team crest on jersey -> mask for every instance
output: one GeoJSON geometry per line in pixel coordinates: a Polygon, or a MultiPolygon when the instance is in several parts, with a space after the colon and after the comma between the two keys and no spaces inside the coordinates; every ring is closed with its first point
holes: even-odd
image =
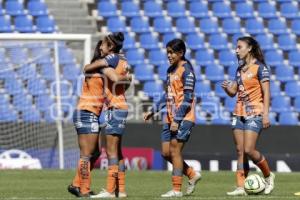
{"type": "Polygon", "coordinates": [[[243,85],[239,85],[239,91],[244,91],[245,89],[243,85]]]}
{"type": "Polygon", "coordinates": [[[247,78],[250,79],[255,75],[251,72],[250,72],[248,73],[247,74],[247,78]]]}
{"type": "Polygon", "coordinates": [[[174,76],[170,76],[170,80],[171,82],[174,81],[179,80],[179,77],[176,73],[174,76]]]}

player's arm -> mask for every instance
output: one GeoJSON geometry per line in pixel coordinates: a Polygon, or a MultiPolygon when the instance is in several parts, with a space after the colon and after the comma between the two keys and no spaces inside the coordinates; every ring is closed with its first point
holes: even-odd
{"type": "Polygon", "coordinates": [[[132,78],[131,74],[121,75],[117,73],[116,73],[115,69],[114,69],[110,67],[106,67],[101,70],[103,75],[104,74],[107,77],[113,82],[128,82],[128,81],[130,82],[132,78]]]}
{"type": "Polygon", "coordinates": [[[237,82],[235,81],[229,81],[225,80],[222,84],[223,85],[221,85],[224,90],[227,94],[228,96],[233,97],[236,95],[237,91],[237,82]]]}
{"type": "Polygon", "coordinates": [[[268,128],[270,126],[269,115],[270,97],[270,72],[268,67],[266,66],[260,66],[258,70],[258,79],[260,80],[260,84],[262,89],[263,101],[263,126],[264,128],[268,128]]]}
{"type": "Polygon", "coordinates": [[[93,71],[98,70],[105,67],[108,67],[108,64],[106,60],[104,59],[99,59],[90,64],[85,65],[83,71],[84,69],[84,73],[88,73],[93,71]]]}
{"type": "Polygon", "coordinates": [[[150,111],[147,112],[144,116],[144,120],[146,121],[153,117],[154,114],[158,112],[165,107],[166,107],[166,94],[163,94],[161,98],[155,103],[154,104],[151,108],[150,111]]]}

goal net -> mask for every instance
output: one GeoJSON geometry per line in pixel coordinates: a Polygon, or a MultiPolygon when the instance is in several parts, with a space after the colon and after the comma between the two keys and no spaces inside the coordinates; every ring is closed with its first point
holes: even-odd
{"type": "Polygon", "coordinates": [[[89,35],[53,34],[1,34],[0,37],[0,168],[70,168],[76,166],[76,162],[79,155],[76,134],[72,124],[72,113],[75,108],[78,96],[81,90],[82,66],[89,62],[91,53],[91,41],[89,35]]]}

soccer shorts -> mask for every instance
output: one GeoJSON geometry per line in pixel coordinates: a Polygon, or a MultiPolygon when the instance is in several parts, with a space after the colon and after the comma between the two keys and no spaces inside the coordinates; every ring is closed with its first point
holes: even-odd
{"type": "Polygon", "coordinates": [[[161,141],[164,142],[168,142],[172,140],[170,139],[175,139],[180,140],[185,142],[188,141],[189,137],[190,137],[191,131],[194,126],[194,124],[193,122],[184,120],[185,121],[181,121],[177,132],[173,133],[170,130],[170,124],[166,123],[163,125],[163,129],[161,135],[161,141]]]}
{"type": "Polygon", "coordinates": [[[249,130],[253,131],[259,134],[261,131],[263,127],[262,118],[262,116],[251,116],[247,117],[239,116],[234,116],[232,122],[232,129],[249,130]]]}
{"type": "Polygon", "coordinates": [[[87,133],[99,134],[100,129],[99,126],[98,120],[98,116],[91,112],[86,110],[75,110],[73,114],[73,122],[77,132],[77,134],[89,134],[87,133]]]}
{"type": "Polygon", "coordinates": [[[105,128],[105,134],[110,135],[123,135],[125,128],[126,121],[128,113],[128,111],[127,110],[115,109],[110,109],[106,111],[105,116],[106,125],[105,128]]]}

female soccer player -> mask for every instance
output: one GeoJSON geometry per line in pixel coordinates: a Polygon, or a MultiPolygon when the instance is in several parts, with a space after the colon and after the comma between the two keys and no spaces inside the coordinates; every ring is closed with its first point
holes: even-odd
{"type": "MultiPolygon", "coordinates": [[[[106,117],[106,125],[105,129],[106,139],[106,148],[109,164],[106,190],[101,191],[99,194],[91,196],[93,198],[112,198],[117,196],[120,197],[127,197],[125,190],[125,166],[121,149],[122,137],[125,127],[126,120],[128,112],[128,107],[125,96],[125,92],[128,82],[116,84],[109,80],[105,85],[106,104],[107,108],[105,119],[106,117]]],[[[103,42],[100,48],[102,54],[105,58],[97,61],[91,65],[85,67],[85,71],[87,72],[100,69],[104,66],[108,66],[112,69],[116,71],[117,74],[125,76],[128,72],[128,64],[126,58],[119,53],[122,48],[124,37],[123,33],[113,33],[115,34],[110,34],[103,39],[103,42]]]]}
{"type": "MultiPolygon", "coordinates": [[[[106,78],[107,77],[115,82],[127,80],[131,79],[131,77],[127,75],[118,75],[115,71],[110,68],[104,68],[97,71],[91,71],[90,74],[85,74],[85,79],[83,83],[82,92],[76,109],[73,115],[73,119],[74,123],[78,136],[78,140],[80,151],[80,158],[78,164],[78,168],[74,179],[71,185],[68,186],[68,191],[78,197],[88,197],[93,193],[90,191],[90,187],[91,181],[90,172],[93,168],[94,163],[99,156],[99,129],[98,118],[102,110],[102,107],[105,99],[104,96],[104,88],[103,83],[106,78]]],[[[92,63],[98,60],[102,60],[101,58],[100,47],[103,41],[99,41],[96,46],[94,56],[91,62],[92,63]]]]}
{"type": "Polygon", "coordinates": [[[172,177],[173,189],[165,194],[161,195],[161,197],[181,197],[182,195],[181,189],[182,183],[182,178],[183,174],[188,175],[189,179],[189,184],[187,192],[190,195],[193,191],[196,183],[202,176],[198,173],[197,173],[185,163],[182,157],[182,152],[185,142],[187,142],[191,133],[191,130],[194,125],[195,116],[194,103],[194,93],[195,77],[192,65],[185,57],[186,48],[184,42],[179,39],[174,39],[167,43],[167,54],[170,65],[167,72],[167,89],[166,93],[155,106],[154,105],[150,112],[146,113],[144,117],[145,121],[148,120],[163,107],[163,103],[167,108],[167,115],[163,127],[162,136],[162,155],[166,160],[171,162],[173,166],[172,177]]]}
{"type": "Polygon", "coordinates": [[[225,81],[222,83],[222,87],[229,96],[233,97],[237,94],[238,96],[232,123],[233,134],[238,156],[238,161],[236,175],[237,187],[234,191],[226,193],[229,195],[247,195],[242,187],[249,170],[248,157],[260,168],[265,178],[266,183],[265,194],[269,194],[273,190],[275,175],[270,170],[267,162],[265,158],[256,148],[257,141],[262,129],[270,127],[269,114],[270,92],[270,74],[269,69],[266,65],[261,49],[257,41],[251,37],[242,37],[237,40],[236,52],[239,63],[236,73],[235,81],[225,81]]]}

